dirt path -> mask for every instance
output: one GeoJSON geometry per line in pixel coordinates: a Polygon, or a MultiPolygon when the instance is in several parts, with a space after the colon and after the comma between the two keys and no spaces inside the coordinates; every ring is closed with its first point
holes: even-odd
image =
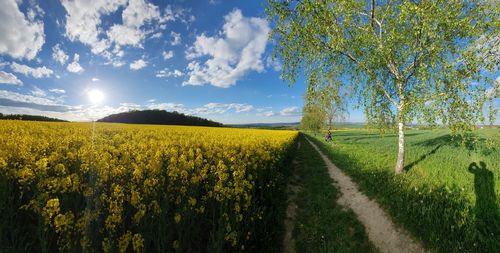
{"type": "Polygon", "coordinates": [[[365,227],[369,238],[376,247],[383,253],[397,253],[401,252],[410,253],[425,252],[423,247],[420,244],[410,237],[408,232],[401,228],[395,226],[390,217],[375,201],[371,200],[365,195],[359,191],[357,185],[345,174],[332,163],[319,149],[315,144],[308,139],[308,141],[320,155],[327,166],[330,177],[334,180],[336,185],[342,194],[342,195],[337,201],[339,204],[352,209],[360,221],[365,227]]]}
{"type": "Polygon", "coordinates": [[[298,193],[300,192],[301,188],[295,185],[289,184],[287,191],[288,199],[288,203],[286,211],[285,228],[285,233],[283,243],[283,253],[296,253],[295,246],[295,241],[293,238],[293,231],[295,226],[296,218],[297,206],[295,202],[298,193]]]}
{"type": "MultiPolygon", "coordinates": [[[[283,253],[296,253],[295,246],[295,242],[293,238],[293,231],[295,226],[297,207],[296,202],[296,198],[301,189],[299,185],[294,185],[297,180],[295,173],[292,178],[289,182],[287,186],[287,197],[288,195],[285,223],[285,233],[283,241],[283,253]]],[[[293,167],[297,166],[297,162],[295,159],[293,162],[293,167]]],[[[299,150],[301,144],[299,140],[297,150],[299,150]]]]}

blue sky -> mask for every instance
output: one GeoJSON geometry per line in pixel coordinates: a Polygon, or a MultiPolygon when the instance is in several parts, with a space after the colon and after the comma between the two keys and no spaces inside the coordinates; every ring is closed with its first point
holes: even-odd
{"type": "MultiPolygon", "coordinates": [[[[305,85],[303,78],[291,87],[280,79],[280,63],[271,59],[272,44],[268,39],[269,25],[265,18],[264,7],[265,3],[260,1],[224,1],[220,0],[176,1],[117,0],[75,1],[61,0],[31,1],[0,0],[2,6],[0,13],[0,113],[21,113],[43,115],[77,121],[86,121],[113,113],[136,109],[157,109],[174,110],[211,119],[225,123],[292,122],[300,121],[305,85]],[[91,103],[88,94],[92,89],[103,93],[104,99],[97,104],[91,103]]],[[[355,110],[350,116],[350,121],[362,121],[362,114],[355,110]]]]}
{"type": "MultiPolygon", "coordinates": [[[[300,122],[304,94],[306,86],[303,78],[291,85],[280,79],[281,63],[271,59],[272,43],[268,38],[270,27],[265,17],[265,1],[181,0],[166,1],[152,0],[95,0],[91,1],[55,0],[38,1],[32,0],[0,0],[0,113],[41,115],[75,121],[90,121],[110,114],[132,110],[161,109],[199,116],[228,124],[286,122],[300,122]],[[93,103],[89,94],[96,94],[95,90],[104,97],[99,103],[93,103]]],[[[350,108],[346,121],[363,122],[364,116],[360,109],[350,108]]],[[[494,106],[498,108],[497,98],[494,106]]]]}

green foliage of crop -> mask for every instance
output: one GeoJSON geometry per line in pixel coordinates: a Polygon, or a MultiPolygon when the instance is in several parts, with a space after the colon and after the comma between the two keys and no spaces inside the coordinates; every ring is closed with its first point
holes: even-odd
{"type": "Polygon", "coordinates": [[[348,173],[360,186],[363,191],[383,205],[398,222],[402,224],[425,243],[426,247],[435,249],[439,252],[498,252],[500,245],[500,134],[499,128],[488,128],[475,131],[472,138],[467,141],[459,141],[452,138],[449,131],[444,129],[432,130],[411,130],[407,132],[405,167],[406,173],[399,175],[393,174],[393,165],[396,159],[397,142],[395,133],[382,135],[374,131],[356,129],[333,132],[333,142],[325,143],[322,136],[310,136],[328,155],[336,165],[348,173]]]}

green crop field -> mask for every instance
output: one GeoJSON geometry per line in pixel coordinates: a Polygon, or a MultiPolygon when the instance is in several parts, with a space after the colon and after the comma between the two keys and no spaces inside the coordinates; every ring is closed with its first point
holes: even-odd
{"type": "Polygon", "coordinates": [[[397,136],[393,134],[382,135],[375,131],[360,129],[339,130],[333,133],[333,141],[327,144],[321,135],[308,134],[328,155],[336,165],[352,176],[364,192],[378,200],[391,214],[396,220],[410,230],[430,248],[443,252],[494,252],[500,248],[500,128],[487,128],[475,131],[476,140],[462,143],[453,139],[448,130],[409,130],[406,134],[406,146],[405,168],[407,172],[400,175],[393,174],[397,151],[397,136]]]}

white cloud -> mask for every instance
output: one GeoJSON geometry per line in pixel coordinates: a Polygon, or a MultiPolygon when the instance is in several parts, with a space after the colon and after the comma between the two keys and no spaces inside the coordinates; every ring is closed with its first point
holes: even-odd
{"type": "Polygon", "coordinates": [[[294,106],[290,107],[287,107],[280,111],[280,115],[283,116],[296,116],[300,114],[300,109],[298,107],[294,106]]]}
{"type": "Polygon", "coordinates": [[[79,41],[86,45],[90,46],[93,53],[98,54],[102,52],[109,47],[110,42],[106,39],[99,38],[103,30],[99,27],[101,24],[101,15],[108,15],[115,12],[120,7],[126,3],[126,0],[114,0],[108,1],[104,0],[92,1],[80,1],[62,0],[62,4],[66,11],[66,36],[72,41],[79,41]]]}
{"type": "MultiPolygon", "coordinates": [[[[173,21],[178,20],[185,24],[187,24],[191,23],[195,21],[195,17],[194,16],[190,14],[191,10],[179,7],[172,7],[171,5],[167,5],[167,6],[164,11],[164,15],[161,20],[162,23],[165,23],[169,21],[173,21]]],[[[165,24],[164,24],[160,27],[165,30],[165,24]]]]}
{"type": "Polygon", "coordinates": [[[167,70],[169,69],[165,69],[163,70],[157,71],[155,76],[159,78],[166,77],[180,77],[184,75],[181,71],[176,69],[172,71],[167,70]]]}
{"type": "Polygon", "coordinates": [[[157,6],[150,3],[147,3],[143,0],[130,0],[127,7],[122,14],[123,23],[128,26],[136,27],[138,28],[144,25],[144,23],[149,22],[153,20],[157,20],[161,18],[160,13],[157,6]]]}
{"type": "Polygon", "coordinates": [[[132,103],[120,103],[120,108],[122,108],[122,109],[127,111],[134,110],[138,110],[142,109],[142,106],[138,104],[132,103]]]}
{"type": "Polygon", "coordinates": [[[42,110],[24,107],[20,107],[6,106],[2,104],[0,104],[0,113],[7,114],[16,114],[37,115],[44,116],[48,117],[61,119],[66,120],[77,121],[82,119],[74,117],[76,115],[68,114],[67,112],[51,111],[42,110]]]}
{"type": "Polygon", "coordinates": [[[162,55],[163,55],[164,60],[166,60],[170,59],[174,56],[174,52],[171,50],[169,51],[163,51],[162,55]]]}
{"type": "Polygon", "coordinates": [[[31,93],[34,95],[19,94],[21,93],[0,90],[0,112],[24,114],[30,114],[41,115],[75,121],[86,121],[98,119],[108,115],[142,108],[142,106],[134,103],[120,103],[119,107],[101,106],[81,106],[83,105],[74,106],[64,105],[60,99],[41,93],[36,89],[31,93]]]}
{"type": "Polygon", "coordinates": [[[158,7],[150,3],[147,3],[143,0],[130,0],[127,6],[122,13],[123,25],[116,24],[111,27],[107,34],[111,40],[120,45],[129,45],[137,47],[142,47],[142,43],[146,36],[147,31],[140,29],[146,24],[154,20],[159,20],[161,17],[158,7]]]}
{"type": "Polygon", "coordinates": [[[263,117],[261,116],[266,117],[270,117],[275,116],[275,113],[274,112],[269,110],[270,111],[263,111],[259,113],[255,114],[258,116],[263,117]]]}
{"type": "Polygon", "coordinates": [[[100,79],[95,77],[91,79],[92,82],[96,82],[101,80],[100,79]]]}
{"type": "Polygon", "coordinates": [[[274,59],[274,61],[270,55],[266,60],[266,67],[271,68],[275,71],[281,71],[282,67],[282,64],[278,61],[280,60],[274,59]]]}
{"type": "Polygon", "coordinates": [[[21,73],[27,76],[31,75],[35,78],[37,78],[50,77],[54,72],[50,69],[46,68],[45,66],[36,68],[33,68],[26,65],[19,64],[14,62],[10,66],[10,67],[14,72],[21,73]]]}
{"type": "Polygon", "coordinates": [[[30,60],[35,58],[45,42],[44,27],[43,22],[34,20],[37,16],[35,14],[29,15],[27,20],[25,16],[19,9],[18,5],[20,5],[22,1],[10,0],[1,0],[0,17],[1,17],[0,28],[0,54],[7,54],[14,58],[20,59],[24,58],[30,60]]]}
{"type": "Polygon", "coordinates": [[[252,105],[241,103],[209,103],[199,107],[187,107],[183,104],[178,103],[166,102],[159,103],[154,99],[149,100],[146,104],[142,105],[133,103],[120,103],[118,107],[106,106],[88,106],[80,105],[72,106],[63,104],[63,101],[53,97],[49,94],[43,97],[0,90],[0,112],[41,115],[75,121],[86,121],[98,119],[108,115],[132,110],[155,109],[171,111],[175,111],[189,115],[198,115],[202,117],[217,118],[223,117],[230,118],[234,120],[240,115],[247,118],[250,114],[240,114],[255,109],[252,105]]]}
{"type": "MultiPolygon", "coordinates": [[[[183,21],[190,11],[182,8],[174,9],[169,5],[162,12],[156,5],[143,0],[105,0],[83,1],[62,0],[62,4],[67,12],[66,19],[66,36],[72,41],[79,41],[86,45],[91,47],[92,53],[101,55],[110,60],[113,54],[119,57],[120,51],[110,50],[113,45],[117,46],[130,46],[138,48],[143,48],[145,38],[150,34],[154,34],[150,37],[157,37],[162,35],[158,30],[166,28],[166,22],[177,20],[183,21]],[[102,17],[121,12],[121,23],[113,23],[108,26],[103,26],[102,17]]],[[[109,61],[113,66],[122,65],[109,61]]]]}
{"type": "Polygon", "coordinates": [[[47,95],[46,91],[43,90],[36,86],[35,85],[31,91],[31,94],[37,97],[45,97],[47,95]]]}
{"type": "Polygon", "coordinates": [[[248,112],[252,110],[253,108],[253,106],[252,105],[242,104],[236,104],[235,106],[236,112],[248,112]]]}
{"type": "Polygon", "coordinates": [[[112,66],[118,68],[116,67],[120,67],[126,64],[127,63],[121,60],[112,60],[104,64],[108,65],[111,64],[112,66]]]}
{"type": "Polygon", "coordinates": [[[21,81],[16,77],[18,76],[13,75],[13,74],[2,71],[0,71],[0,83],[7,84],[18,85],[22,85],[22,81],[21,81]]]}
{"type": "Polygon", "coordinates": [[[250,17],[244,17],[239,9],[237,9],[225,16],[225,23],[221,32],[221,36],[208,37],[204,34],[197,36],[195,43],[186,51],[186,58],[190,60],[205,56],[211,58],[202,63],[199,61],[193,61],[188,64],[189,78],[183,85],[196,85],[211,84],[218,87],[227,88],[234,84],[251,70],[261,72],[265,69],[262,60],[262,54],[264,53],[270,28],[266,20],[262,18],[250,17]]]}
{"type": "Polygon", "coordinates": [[[61,89],[49,89],[49,93],[50,92],[58,94],[65,94],[66,92],[65,90],[61,89]]]}
{"type": "Polygon", "coordinates": [[[115,51],[114,49],[113,52],[115,55],[115,56],[120,58],[124,56],[125,52],[124,51],[119,49],[121,47],[116,46],[118,47],[115,47],[115,51]]]}
{"type": "MultiPolygon", "coordinates": [[[[63,111],[67,109],[67,106],[59,104],[57,101],[47,98],[42,97],[37,95],[36,96],[30,95],[20,94],[20,93],[3,90],[0,90],[0,100],[2,106],[7,106],[26,107],[44,109],[51,109],[57,111],[63,111]]],[[[36,94],[36,90],[34,93],[36,94]]]]}
{"type": "Polygon", "coordinates": [[[107,34],[108,34],[109,38],[119,45],[128,45],[136,47],[142,47],[142,42],[144,39],[146,35],[143,31],[134,27],[132,27],[121,25],[113,25],[107,34]]]}
{"type": "Polygon", "coordinates": [[[30,7],[29,5],[27,13],[28,19],[32,22],[36,21],[35,20],[35,19],[40,18],[41,20],[45,14],[45,13],[42,8],[34,3],[36,2],[30,2],[30,7]]]}
{"type": "Polygon", "coordinates": [[[73,62],[71,63],[67,66],[67,70],[73,73],[80,73],[84,71],[84,69],[79,63],[79,54],[76,54],[75,52],[73,62]]]}
{"type": "Polygon", "coordinates": [[[162,32],[157,32],[153,34],[149,37],[152,38],[156,39],[161,38],[162,34],[162,32]]]}
{"type": "Polygon", "coordinates": [[[65,63],[69,58],[69,56],[61,49],[59,44],[56,44],[52,49],[53,53],[51,57],[62,65],[66,64],[65,63]]]}
{"type": "Polygon", "coordinates": [[[226,103],[209,103],[204,105],[200,107],[191,108],[187,108],[185,105],[176,103],[155,103],[156,99],[146,106],[149,109],[157,109],[171,111],[175,111],[183,113],[190,115],[217,115],[229,113],[231,112],[236,113],[248,112],[253,110],[253,106],[248,104],[234,103],[224,104],[226,103]]]}
{"type": "Polygon", "coordinates": [[[181,40],[182,41],[180,33],[178,33],[171,31],[172,41],[171,40],[171,45],[173,46],[181,44],[181,40]]]}
{"type": "Polygon", "coordinates": [[[236,103],[225,104],[223,103],[208,103],[201,107],[195,108],[190,111],[191,114],[201,115],[220,114],[224,114],[229,112],[232,111],[237,112],[235,113],[247,112],[251,111],[254,107],[252,105],[236,103]]]}
{"type": "Polygon", "coordinates": [[[185,113],[186,111],[186,109],[184,105],[183,104],[173,103],[154,103],[154,101],[146,107],[149,109],[156,109],[170,111],[175,111],[185,113]]]}
{"type": "Polygon", "coordinates": [[[138,59],[140,60],[137,60],[133,62],[129,65],[130,69],[134,70],[138,70],[143,68],[147,66],[147,62],[142,59],[138,59]]]}

